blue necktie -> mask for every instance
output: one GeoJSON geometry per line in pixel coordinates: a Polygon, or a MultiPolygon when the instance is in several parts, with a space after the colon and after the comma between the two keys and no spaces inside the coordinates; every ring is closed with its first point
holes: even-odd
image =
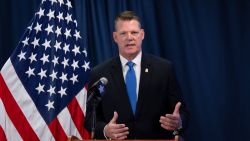
{"type": "Polygon", "coordinates": [[[127,64],[129,68],[128,72],[127,70],[126,79],[126,85],[127,91],[129,98],[132,109],[134,114],[135,114],[136,108],[136,98],[137,100],[136,91],[136,78],[134,68],[133,69],[134,63],[130,61],[128,62],[127,63],[127,64]]]}

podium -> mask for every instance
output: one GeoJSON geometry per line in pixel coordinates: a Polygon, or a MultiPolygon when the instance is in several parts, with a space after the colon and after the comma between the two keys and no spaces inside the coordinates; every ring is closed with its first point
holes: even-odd
{"type": "MultiPolygon", "coordinates": [[[[181,137],[177,136],[176,135],[175,139],[171,140],[161,140],[164,141],[184,141],[181,137]]],[[[67,141],[83,141],[83,140],[80,140],[77,138],[73,136],[71,137],[69,137],[67,141]]],[[[156,140],[134,140],[137,141],[158,141],[156,140]]],[[[106,140],[99,140],[93,139],[97,141],[108,141],[106,140]]],[[[94,141],[92,140],[84,140],[84,141],[94,141]]],[[[124,141],[126,141],[125,139],[124,141]]]]}

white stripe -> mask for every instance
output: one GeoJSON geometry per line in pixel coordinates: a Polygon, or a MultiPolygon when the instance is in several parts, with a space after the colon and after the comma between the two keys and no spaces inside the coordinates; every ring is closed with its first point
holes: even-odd
{"type": "Polygon", "coordinates": [[[33,129],[34,131],[37,135],[40,140],[53,141],[55,140],[49,129],[47,125],[41,116],[32,100],[23,86],[20,80],[15,71],[14,67],[13,67],[11,62],[10,59],[8,59],[1,71],[1,73],[5,82],[14,98],[20,108],[24,114],[30,125],[33,129]]]}
{"type": "Polygon", "coordinates": [[[69,112],[68,108],[64,108],[62,112],[58,115],[58,119],[61,125],[67,136],[75,136],[80,139],[82,139],[81,136],[78,131],[73,121],[69,112]],[[68,118],[65,118],[66,117],[68,118]]]}
{"type": "MultiPolygon", "coordinates": [[[[71,117],[70,113],[69,112],[68,108],[66,108],[58,115],[58,119],[63,128],[65,132],[68,136],[75,136],[79,139],[83,139],[82,138],[73,121],[72,118],[64,118],[67,117],[71,117]]],[[[77,101],[80,106],[81,110],[84,112],[84,116],[85,116],[86,110],[85,111],[86,107],[86,102],[87,94],[84,93],[87,92],[85,88],[83,89],[78,93],[76,97],[77,101]]]]}
{"type": "MultiPolygon", "coordinates": [[[[80,136],[79,132],[76,127],[73,120],[72,119],[70,114],[68,108],[66,108],[58,115],[58,119],[60,123],[66,134],[66,135],[71,136],[75,136],[79,139],[82,139],[81,134],[80,136]],[[64,118],[66,117],[71,117],[69,118],[64,118]]],[[[77,101],[80,106],[81,110],[84,112],[84,116],[85,116],[86,110],[85,111],[86,107],[86,102],[87,94],[84,93],[87,92],[85,88],[83,89],[78,93],[76,97],[77,101]]]]}
{"type": "Polygon", "coordinates": [[[86,116],[86,108],[87,94],[87,89],[86,91],[85,87],[77,94],[76,98],[81,108],[84,113],[84,116],[86,116]]]}
{"type": "Polygon", "coordinates": [[[9,118],[6,112],[3,104],[1,98],[0,100],[0,114],[1,112],[0,121],[0,125],[3,129],[5,133],[6,137],[8,141],[22,141],[22,139],[15,127],[9,118]]]}

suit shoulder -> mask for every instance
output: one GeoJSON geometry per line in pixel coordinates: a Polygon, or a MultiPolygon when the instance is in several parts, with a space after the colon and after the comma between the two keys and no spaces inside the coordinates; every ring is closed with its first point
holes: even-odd
{"type": "Polygon", "coordinates": [[[156,56],[151,54],[146,54],[145,57],[150,60],[151,63],[152,61],[152,64],[162,65],[166,66],[164,65],[171,66],[174,64],[169,60],[165,59],[161,57],[156,56]]]}

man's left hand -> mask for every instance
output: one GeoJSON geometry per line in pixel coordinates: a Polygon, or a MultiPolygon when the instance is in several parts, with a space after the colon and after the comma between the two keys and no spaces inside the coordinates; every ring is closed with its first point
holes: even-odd
{"type": "Polygon", "coordinates": [[[175,106],[175,108],[173,114],[166,114],[165,116],[161,116],[160,119],[160,121],[161,127],[167,130],[173,131],[177,129],[182,126],[182,123],[180,115],[179,110],[181,106],[181,102],[178,102],[175,106]]]}

